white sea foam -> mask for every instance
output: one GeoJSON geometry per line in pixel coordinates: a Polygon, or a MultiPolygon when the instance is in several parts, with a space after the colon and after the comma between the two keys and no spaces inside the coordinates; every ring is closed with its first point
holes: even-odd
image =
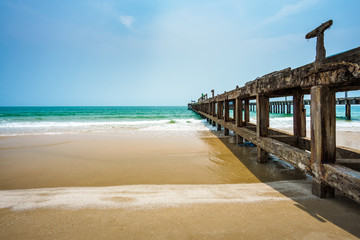
{"type": "MultiPolygon", "coordinates": [[[[172,119],[150,120],[118,121],[17,121],[7,121],[3,120],[0,124],[0,136],[33,135],[73,134],[80,133],[103,132],[118,132],[128,130],[142,132],[141,134],[146,134],[146,132],[157,132],[156,134],[160,134],[159,132],[163,130],[164,134],[176,133],[189,134],[189,132],[217,130],[204,120],[194,119],[190,118],[188,119],[172,119]]],[[[274,117],[270,118],[270,127],[280,129],[292,129],[293,123],[293,118],[291,117],[274,117]]],[[[349,121],[338,119],[336,122],[336,129],[339,131],[360,131],[360,121],[349,121]]],[[[310,122],[310,117],[306,117],[306,124],[309,130],[310,122]]],[[[256,118],[251,118],[249,122],[256,123],[256,118]]]]}
{"type": "Polygon", "coordinates": [[[6,190],[0,191],[0,209],[7,208],[17,211],[41,208],[67,208],[71,209],[90,208],[156,208],[171,207],[192,204],[227,203],[251,203],[265,201],[285,201],[314,198],[310,189],[310,181],[300,180],[295,181],[283,181],[268,183],[236,184],[196,185],[136,185],[104,187],[81,187],[59,188],[34,189],[18,190],[6,190]]]}
{"type": "Polygon", "coordinates": [[[208,130],[203,123],[203,120],[193,119],[164,119],[160,120],[112,121],[38,121],[40,122],[32,121],[9,122],[3,121],[0,125],[0,136],[6,136],[42,134],[63,134],[97,132],[103,132],[110,131],[112,132],[129,130],[136,131],[176,131],[180,132],[187,131],[195,131],[208,130]]]}

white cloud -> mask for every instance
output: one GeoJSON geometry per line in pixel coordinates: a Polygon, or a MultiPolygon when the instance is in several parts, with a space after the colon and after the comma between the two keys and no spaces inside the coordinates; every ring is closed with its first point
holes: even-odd
{"type": "Polygon", "coordinates": [[[272,16],[263,22],[266,24],[280,19],[297,13],[303,10],[312,5],[316,4],[319,0],[302,0],[294,4],[292,4],[284,5],[279,11],[272,16]]]}
{"type": "Polygon", "coordinates": [[[122,24],[128,28],[132,28],[131,27],[135,19],[133,18],[135,17],[129,16],[120,16],[119,19],[122,24]]]}

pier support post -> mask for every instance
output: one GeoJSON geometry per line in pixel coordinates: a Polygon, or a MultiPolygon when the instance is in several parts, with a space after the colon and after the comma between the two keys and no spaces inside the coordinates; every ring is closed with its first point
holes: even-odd
{"type": "MultiPolygon", "coordinates": [[[[224,102],[224,121],[227,122],[229,121],[229,102],[230,101],[226,100],[224,102]]],[[[229,129],[224,127],[224,135],[227,136],[229,135],[229,129]]]]}
{"type": "Polygon", "coordinates": [[[304,107],[304,96],[301,90],[296,90],[293,96],[293,126],[294,136],[301,137],[306,137],[306,110],[304,107]]]}
{"type": "Polygon", "coordinates": [[[215,114],[215,106],[214,102],[211,102],[211,116],[214,116],[215,114]]]}
{"type": "Polygon", "coordinates": [[[350,100],[344,100],[346,101],[345,110],[346,119],[349,120],[351,120],[351,105],[349,101],[350,100]]]}
{"type": "MultiPolygon", "coordinates": [[[[242,118],[243,112],[243,106],[242,99],[238,98],[236,98],[234,111],[235,123],[236,127],[242,127],[243,125],[243,116],[242,118]]],[[[236,138],[237,144],[241,144],[244,143],[244,139],[240,135],[236,135],[236,138]]]]}
{"type": "MultiPolygon", "coordinates": [[[[222,113],[222,102],[218,101],[217,104],[217,118],[220,119],[221,119],[222,113]]],[[[217,130],[220,131],[221,131],[221,126],[218,122],[217,126],[217,130]]]]}
{"type": "Polygon", "coordinates": [[[335,99],[335,92],[330,89],[328,86],[315,86],[311,88],[311,160],[314,176],[312,187],[312,193],[318,197],[323,198],[327,196],[334,197],[334,188],[329,186],[322,182],[323,177],[323,164],[328,163],[335,163],[336,157],[336,135],[335,126],[336,122],[335,99]]]}
{"type": "MultiPolygon", "coordinates": [[[[257,117],[256,132],[257,138],[266,137],[267,137],[268,133],[269,121],[269,99],[267,96],[261,95],[257,95],[256,99],[257,109],[257,117]]],[[[268,153],[264,150],[257,146],[257,161],[261,163],[263,163],[267,162],[268,158],[268,153]]]]}
{"type": "Polygon", "coordinates": [[[289,102],[287,105],[287,114],[291,114],[291,105],[289,102]]]}
{"type": "Polygon", "coordinates": [[[245,126],[247,122],[251,122],[248,120],[250,119],[249,106],[249,101],[250,100],[246,99],[244,101],[244,124],[245,126]]]}
{"type": "Polygon", "coordinates": [[[242,127],[243,125],[243,106],[242,99],[238,98],[236,98],[235,107],[235,119],[236,127],[242,127]]]}
{"type": "Polygon", "coordinates": [[[230,101],[226,100],[224,102],[224,121],[227,122],[229,121],[229,102],[230,101]]]}
{"type": "Polygon", "coordinates": [[[222,118],[223,106],[222,102],[218,101],[217,104],[217,118],[220,119],[222,118]]]}

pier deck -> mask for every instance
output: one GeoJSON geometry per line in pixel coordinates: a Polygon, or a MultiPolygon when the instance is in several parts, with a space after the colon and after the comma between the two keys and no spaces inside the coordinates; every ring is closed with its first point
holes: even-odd
{"type": "MultiPolygon", "coordinates": [[[[257,160],[261,163],[267,162],[269,152],[274,155],[313,176],[312,192],[319,197],[333,197],[336,189],[360,203],[360,151],[336,146],[336,115],[335,104],[359,104],[359,98],[335,99],[335,93],[354,90],[360,90],[360,47],[295,69],[289,68],[271,73],[247,83],[243,86],[215,96],[213,89],[211,98],[204,95],[196,102],[189,103],[189,108],[204,117],[220,130],[223,128],[226,136],[230,130],[237,134],[237,143],[242,143],[246,139],[257,145],[257,160]],[[285,103],[293,107],[293,134],[286,133],[269,127],[269,112],[278,111],[273,108],[277,103],[269,102],[269,98],[292,96],[293,100],[285,103]],[[311,135],[310,139],[306,137],[306,115],[304,104],[310,104],[311,125],[310,127],[311,135]],[[257,124],[250,123],[249,113],[251,104],[256,110],[257,124]],[[230,104],[234,110],[233,118],[229,115],[230,104]],[[311,100],[304,100],[304,94],[311,94],[311,100]],[[255,99],[255,103],[249,102],[255,99]]],[[[279,111],[285,111],[285,104],[279,105],[279,111]]]]}

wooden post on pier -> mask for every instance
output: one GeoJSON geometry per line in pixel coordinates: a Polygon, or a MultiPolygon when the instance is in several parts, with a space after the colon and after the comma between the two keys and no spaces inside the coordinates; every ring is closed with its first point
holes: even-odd
{"type": "MultiPolygon", "coordinates": [[[[224,121],[227,122],[229,121],[229,100],[226,99],[224,102],[224,121]]],[[[225,136],[229,135],[229,129],[224,127],[224,134],[225,136]]]]}
{"type": "MultiPolygon", "coordinates": [[[[218,101],[217,104],[217,118],[220,119],[221,119],[222,115],[222,102],[218,101]]],[[[220,131],[221,131],[221,126],[218,122],[217,126],[217,130],[220,131]]]]}
{"type": "Polygon", "coordinates": [[[308,33],[305,37],[307,39],[317,37],[316,49],[316,53],[315,66],[317,66],[323,62],[326,56],[326,51],[324,45],[324,32],[334,23],[332,22],[334,21],[330,20],[326,22],[321,24],[321,25],[312,31],[308,33]]]}
{"type": "Polygon", "coordinates": [[[351,119],[351,106],[349,100],[346,100],[346,119],[349,120],[351,119]]]}
{"type": "Polygon", "coordinates": [[[244,101],[244,125],[246,125],[246,123],[250,122],[250,118],[249,107],[249,101],[250,100],[246,99],[244,101]]]}
{"type": "Polygon", "coordinates": [[[349,120],[351,119],[351,106],[350,101],[346,99],[345,101],[346,101],[345,108],[346,112],[345,110],[346,119],[349,120]]]}
{"type": "Polygon", "coordinates": [[[323,164],[328,163],[335,163],[336,157],[336,134],[335,127],[336,121],[335,98],[335,92],[326,86],[321,85],[311,87],[311,161],[312,163],[314,176],[312,186],[312,193],[317,196],[323,198],[327,196],[334,197],[334,188],[327,185],[322,181],[324,178],[323,164]]]}
{"type": "MultiPolygon", "coordinates": [[[[215,99],[212,103],[213,108],[212,109],[212,116],[215,117],[217,115],[216,110],[216,102],[215,99]]],[[[216,122],[214,120],[212,123],[212,126],[216,126],[216,122]]]]}
{"type": "Polygon", "coordinates": [[[287,105],[287,114],[291,114],[291,105],[289,102],[287,105]]]}
{"type": "MultiPolygon", "coordinates": [[[[243,106],[242,99],[241,99],[238,97],[237,96],[235,103],[234,115],[235,119],[235,123],[236,127],[242,127],[243,125],[243,116],[242,118],[243,112],[243,106]]],[[[240,135],[236,135],[237,144],[241,144],[244,143],[244,139],[240,135]]]]}
{"type": "Polygon", "coordinates": [[[303,102],[304,97],[303,92],[302,94],[301,90],[297,90],[294,92],[293,99],[293,126],[294,136],[301,137],[306,137],[306,110],[304,107],[304,100],[303,102]]]}
{"type": "MultiPolygon", "coordinates": [[[[267,137],[268,133],[269,123],[269,99],[267,96],[263,95],[256,95],[257,113],[256,135],[258,137],[256,138],[267,137]]],[[[267,162],[268,158],[268,153],[264,150],[257,146],[257,161],[261,163],[263,163],[267,162]]]]}

